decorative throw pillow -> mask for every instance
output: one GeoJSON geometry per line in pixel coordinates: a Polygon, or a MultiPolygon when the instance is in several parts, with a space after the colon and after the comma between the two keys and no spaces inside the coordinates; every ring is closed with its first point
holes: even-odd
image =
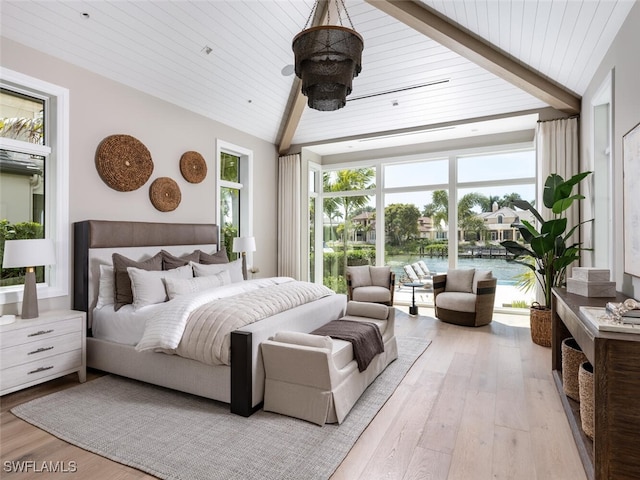
{"type": "Polygon", "coordinates": [[[229,272],[225,270],[217,274],[208,276],[196,277],[189,279],[185,279],[169,277],[165,277],[164,280],[167,294],[170,301],[177,296],[198,292],[229,284],[231,283],[229,272]]]}
{"type": "Polygon", "coordinates": [[[165,250],[161,250],[162,256],[162,270],[169,270],[177,268],[183,266],[188,265],[190,261],[198,262],[200,257],[200,252],[197,250],[189,254],[184,255],[179,257],[174,255],[170,253],[165,250]]]}
{"type": "Polygon", "coordinates": [[[473,280],[475,272],[475,269],[452,269],[447,272],[445,291],[450,292],[463,292],[470,293],[472,292],[473,280]]]}
{"type": "Polygon", "coordinates": [[[372,280],[370,270],[368,265],[363,266],[352,266],[347,268],[351,276],[352,285],[353,287],[370,286],[372,285],[372,280]]]}
{"type": "Polygon", "coordinates": [[[114,269],[111,265],[100,264],[100,273],[98,291],[98,297],[96,305],[96,308],[101,308],[106,305],[112,305],[114,302],[114,269]]]}
{"type": "Polygon", "coordinates": [[[476,270],[474,275],[472,287],[472,293],[477,294],[477,287],[478,281],[487,280],[489,280],[493,278],[491,270],[476,270]]]}
{"type": "Polygon", "coordinates": [[[369,268],[370,271],[371,285],[388,287],[390,283],[390,277],[391,271],[390,267],[386,266],[381,266],[377,267],[371,266],[369,268]]]}
{"type": "Polygon", "coordinates": [[[199,259],[194,262],[207,265],[212,264],[218,264],[229,263],[229,261],[226,250],[224,248],[219,251],[212,254],[208,254],[198,249],[199,255],[199,259]]]}
{"type": "Polygon", "coordinates": [[[208,265],[189,262],[193,269],[195,277],[199,277],[213,275],[217,274],[225,270],[229,272],[231,283],[242,282],[244,278],[242,270],[242,259],[238,259],[238,260],[224,264],[212,264],[208,265]]]}
{"type": "Polygon", "coordinates": [[[150,271],[128,266],[127,270],[130,277],[133,297],[133,304],[134,310],[150,305],[160,303],[167,301],[167,294],[163,280],[169,277],[187,279],[193,278],[191,265],[187,265],[170,270],[150,271]]]}
{"type": "Polygon", "coordinates": [[[117,312],[123,305],[133,303],[133,297],[130,278],[126,268],[133,267],[149,271],[162,270],[162,255],[159,251],[156,255],[148,259],[140,261],[135,261],[115,252],[112,256],[112,260],[114,269],[115,286],[114,291],[114,307],[117,312]]]}

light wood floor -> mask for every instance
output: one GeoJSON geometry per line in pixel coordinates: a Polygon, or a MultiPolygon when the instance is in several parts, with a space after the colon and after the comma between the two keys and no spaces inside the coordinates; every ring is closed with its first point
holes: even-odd
{"type": "MultiPolygon", "coordinates": [[[[496,314],[491,325],[475,329],[453,326],[430,318],[398,315],[397,334],[427,337],[432,343],[359,439],[333,476],[331,480],[400,480],[453,479],[476,480],[491,479],[586,480],[585,475],[551,375],[551,350],[531,343],[527,317],[496,314]]],[[[9,411],[13,406],[49,393],[76,385],[77,377],[70,376],[2,397],[0,408],[0,477],[8,479],[78,478],[105,479],[149,479],[153,477],[72,446],[14,417],[9,411]],[[30,460],[37,462],[75,462],[78,474],[13,474],[5,470],[5,461],[30,460]]],[[[433,315],[432,309],[420,308],[421,315],[433,315]]],[[[98,377],[98,372],[89,372],[88,380],[98,377]]]]}

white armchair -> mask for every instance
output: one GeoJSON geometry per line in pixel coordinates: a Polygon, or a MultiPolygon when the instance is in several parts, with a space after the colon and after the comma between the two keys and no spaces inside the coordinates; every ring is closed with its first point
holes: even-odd
{"type": "Polygon", "coordinates": [[[365,265],[366,266],[353,266],[347,267],[346,277],[348,294],[348,300],[377,303],[392,306],[394,297],[395,273],[387,266],[377,267],[365,265]]]}

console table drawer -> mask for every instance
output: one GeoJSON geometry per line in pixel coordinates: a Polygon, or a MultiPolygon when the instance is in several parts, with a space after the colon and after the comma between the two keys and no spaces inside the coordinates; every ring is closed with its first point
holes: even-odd
{"type": "Polygon", "coordinates": [[[78,349],[81,344],[82,338],[81,332],[77,331],[76,332],[58,336],[51,338],[45,338],[11,347],[0,349],[0,365],[4,377],[4,369],[19,365],[36,361],[63,353],[78,349]]]}
{"type": "Polygon", "coordinates": [[[0,383],[0,391],[6,390],[18,385],[34,382],[40,379],[52,376],[57,376],[63,372],[77,370],[82,364],[82,351],[79,347],[77,350],[72,351],[53,356],[47,358],[1,370],[0,383]]]}

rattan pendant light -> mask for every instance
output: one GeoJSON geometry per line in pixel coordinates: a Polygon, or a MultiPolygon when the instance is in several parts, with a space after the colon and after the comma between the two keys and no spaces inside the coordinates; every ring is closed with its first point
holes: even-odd
{"type": "MultiPolygon", "coordinates": [[[[364,45],[362,37],[354,30],[343,0],[335,0],[336,9],[340,24],[342,24],[341,10],[345,13],[351,28],[340,25],[323,25],[307,28],[310,19],[318,8],[319,0],[316,1],[304,29],[294,37],[292,45],[295,57],[295,73],[302,81],[302,92],[308,99],[308,106],[316,110],[325,111],[333,111],[344,107],[346,103],[346,98],[352,91],[352,80],[361,72],[361,57],[364,45]]],[[[326,19],[330,24],[331,19],[326,19]]]]}

